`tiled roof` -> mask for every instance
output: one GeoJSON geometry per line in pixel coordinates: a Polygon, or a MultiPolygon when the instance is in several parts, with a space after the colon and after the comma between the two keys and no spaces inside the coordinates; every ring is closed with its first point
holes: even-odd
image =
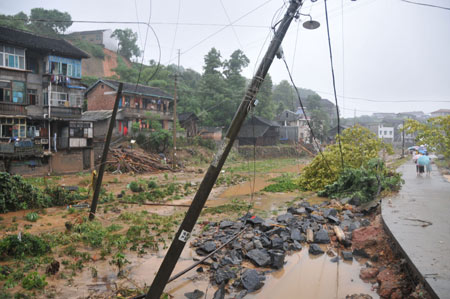
{"type": "MultiPolygon", "coordinates": [[[[136,94],[146,96],[150,96],[164,98],[171,100],[173,100],[172,96],[163,91],[158,88],[138,84],[136,89],[136,84],[133,83],[123,82],[123,88],[122,93],[136,94]]],[[[107,79],[101,79],[95,83],[91,86],[90,86],[86,92],[87,95],[95,86],[101,82],[107,85],[116,90],[118,89],[120,82],[118,81],[107,79]]]]}
{"type": "Polygon", "coordinates": [[[63,39],[46,37],[29,32],[0,26],[0,42],[3,43],[21,47],[28,49],[31,49],[48,54],[81,59],[82,58],[89,58],[88,54],[63,39]]]}

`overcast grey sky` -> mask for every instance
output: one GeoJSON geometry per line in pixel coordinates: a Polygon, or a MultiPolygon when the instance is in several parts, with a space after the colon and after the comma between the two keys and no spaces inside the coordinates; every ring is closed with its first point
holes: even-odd
{"type": "MultiPolygon", "coordinates": [[[[346,117],[353,116],[355,108],[357,116],[374,112],[395,112],[421,110],[428,113],[441,108],[450,109],[450,11],[409,4],[398,0],[328,0],[330,27],[338,95],[341,110],[346,117]],[[394,101],[390,102],[375,102],[370,101],[394,101]],[[439,103],[430,101],[448,101],[439,103]]],[[[241,48],[250,59],[250,65],[245,71],[245,76],[251,78],[259,55],[270,32],[269,28],[274,15],[284,4],[283,0],[138,0],[134,1],[102,0],[88,1],[17,0],[0,2],[0,11],[4,14],[14,14],[20,11],[29,12],[31,8],[40,7],[69,12],[74,20],[121,21],[147,21],[151,12],[151,21],[161,43],[162,63],[176,62],[176,50],[181,49],[181,65],[202,72],[203,58],[211,47],[217,47],[225,60],[236,49],[241,48]],[[252,10],[249,15],[199,44],[205,38],[252,10]]],[[[323,0],[313,3],[305,0],[301,13],[310,13],[322,26],[314,31],[305,30],[298,22],[293,22],[283,43],[284,52],[287,60],[292,67],[293,76],[297,86],[315,90],[323,97],[333,101],[331,78],[323,0]]],[[[133,25],[94,24],[73,23],[69,31],[101,29],[131,28],[139,34],[139,47],[143,46],[146,27],[133,25]]],[[[275,60],[270,71],[274,84],[289,77],[281,60],[275,60]]],[[[158,50],[154,36],[150,30],[145,52],[145,61],[158,58],[158,50]]],[[[450,6],[449,0],[416,0],[436,5],[450,6]]]]}

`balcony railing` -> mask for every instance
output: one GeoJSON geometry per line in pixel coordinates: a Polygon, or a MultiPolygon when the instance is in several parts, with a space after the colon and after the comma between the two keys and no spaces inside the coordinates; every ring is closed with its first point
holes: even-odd
{"type": "Polygon", "coordinates": [[[76,107],[54,107],[52,106],[50,110],[50,115],[52,118],[55,117],[63,117],[76,118],[80,118],[82,113],[81,110],[83,109],[76,107]]]}
{"type": "Polygon", "coordinates": [[[32,141],[20,141],[22,142],[8,143],[0,143],[0,153],[1,155],[10,156],[37,156],[42,154],[43,150],[42,146],[33,144],[32,141]]]}
{"type": "Polygon", "coordinates": [[[141,117],[145,117],[148,113],[156,115],[159,115],[161,119],[170,119],[172,116],[172,112],[166,112],[157,110],[153,110],[141,108],[124,107],[120,109],[122,109],[125,116],[130,117],[136,117],[140,116],[141,117]]]}
{"type": "Polygon", "coordinates": [[[1,114],[16,115],[26,115],[26,112],[25,105],[21,105],[10,103],[0,103],[0,112],[1,114]]]}

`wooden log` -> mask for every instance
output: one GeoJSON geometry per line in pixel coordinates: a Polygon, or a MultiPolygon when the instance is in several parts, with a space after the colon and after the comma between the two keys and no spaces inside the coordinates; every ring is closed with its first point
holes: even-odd
{"type": "Polygon", "coordinates": [[[308,243],[312,243],[314,241],[314,237],[313,230],[310,228],[309,227],[306,231],[306,238],[308,243]]]}
{"type": "Polygon", "coordinates": [[[334,225],[336,226],[333,226],[333,229],[339,241],[341,242],[345,240],[345,234],[342,229],[338,226],[334,225]]]}

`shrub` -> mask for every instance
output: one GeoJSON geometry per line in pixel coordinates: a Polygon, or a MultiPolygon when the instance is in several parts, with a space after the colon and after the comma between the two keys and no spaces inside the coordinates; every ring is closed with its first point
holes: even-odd
{"type": "Polygon", "coordinates": [[[25,217],[26,220],[31,222],[35,222],[37,221],[39,217],[37,213],[35,212],[29,212],[31,213],[27,213],[25,217]]]}
{"type": "Polygon", "coordinates": [[[262,191],[269,192],[291,192],[297,190],[299,187],[294,180],[291,175],[285,174],[281,175],[283,176],[273,179],[276,183],[265,187],[262,191]]]}
{"type": "Polygon", "coordinates": [[[383,162],[378,158],[373,158],[366,165],[359,168],[347,168],[342,172],[337,181],[332,184],[325,186],[324,190],[318,192],[318,196],[325,196],[333,198],[352,197],[350,198],[357,197],[363,203],[373,200],[382,191],[395,191],[399,190],[403,181],[400,174],[387,170],[383,162]]]}
{"type": "Polygon", "coordinates": [[[28,289],[26,290],[38,289],[42,289],[48,284],[46,281],[46,276],[44,275],[40,275],[35,271],[33,271],[23,278],[22,283],[23,288],[28,289]]]}
{"type": "Polygon", "coordinates": [[[143,190],[139,183],[135,181],[132,181],[129,185],[130,190],[133,192],[142,192],[143,190]]]}
{"type": "MultiPolygon", "coordinates": [[[[367,129],[359,126],[356,126],[343,131],[340,137],[342,146],[342,150],[345,167],[356,169],[366,165],[369,160],[373,158],[377,158],[381,150],[386,150],[389,154],[393,153],[392,146],[384,142],[373,133],[367,129]]],[[[319,153],[309,165],[305,167],[298,181],[300,188],[304,190],[316,191],[321,190],[326,186],[331,184],[337,181],[343,169],[342,168],[339,146],[337,143],[328,146],[323,152],[323,156],[319,153]]]]}
{"type": "Polygon", "coordinates": [[[50,252],[50,247],[47,242],[39,237],[26,233],[20,236],[18,235],[9,235],[3,238],[0,242],[0,251],[1,255],[0,258],[4,258],[6,256],[17,258],[22,258],[26,256],[40,256],[50,252]]]}

